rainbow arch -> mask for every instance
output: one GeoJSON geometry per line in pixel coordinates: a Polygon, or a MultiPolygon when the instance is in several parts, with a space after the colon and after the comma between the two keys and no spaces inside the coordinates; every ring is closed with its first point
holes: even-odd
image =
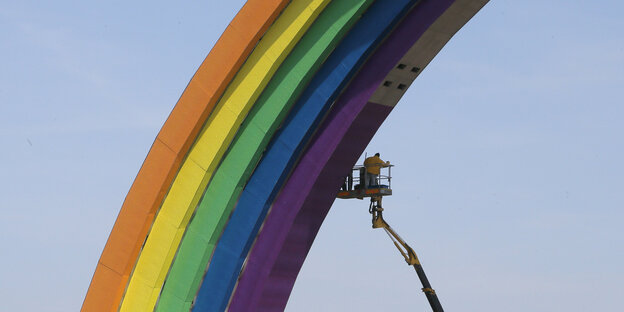
{"type": "Polygon", "coordinates": [[[224,311],[283,310],[300,268],[346,174],[354,164],[374,134],[413,81],[453,35],[486,4],[489,0],[249,0],[235,17],[193,77],[159,133],[126,198],[97,266],[82,307],[82,311],[224,311]]]}

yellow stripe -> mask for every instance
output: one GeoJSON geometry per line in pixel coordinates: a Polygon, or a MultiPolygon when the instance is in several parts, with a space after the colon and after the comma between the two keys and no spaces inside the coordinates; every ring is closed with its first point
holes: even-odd
{"type": "Polygon", "coordinates": [[[156,218],[132,275],[120,311],[152,311],[155,305],[176,251],[188,222],[219,162],[245,117],[258,97],[282,62],[330,0],[293,0],[267,32],[234,79],[200,133],[198,138],[183,164],[156,218]]]}

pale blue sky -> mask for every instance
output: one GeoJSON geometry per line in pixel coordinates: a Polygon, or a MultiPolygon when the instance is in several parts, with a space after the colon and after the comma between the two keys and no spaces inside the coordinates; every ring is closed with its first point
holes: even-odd
{"type": "MultiPolygon", "coordinates": [[[[449,311],[618,311],[624,307],[624,226],[624,139],[624,97],[621,91],[624,81],[624,4],[617,1],[492,1],[456,35],[412,86],[366,150],[394,163],[394,195],[384,201],[387,221],[415,248],[444,307],[449,311]]],[[[156,135],[193,73],[244,1],[131,1],[12,1],[0,0],[0,146],[0,190],[0,250],[0,311],[78,311],[100,254],[127,192],[156,135]]],[[[366,201],[338,201],[326,219],[295,286],[288,311],[358,311],[429,310],[415,273],[406,264],[383,232],[371,229],[366,201]]]]}

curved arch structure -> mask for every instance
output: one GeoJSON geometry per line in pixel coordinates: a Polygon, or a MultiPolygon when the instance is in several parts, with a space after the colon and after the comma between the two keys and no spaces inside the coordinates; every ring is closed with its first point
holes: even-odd
{"type": "Polygon", "coordinates": [[[158,135],[125,200],[98,264],[82,307],[82,311],[224,311],[284,310],[300,268],[345,176],[377,130],[413,81],[447,42],[489,0],[249,0],[233,20],[192,79],[158,135]]]}

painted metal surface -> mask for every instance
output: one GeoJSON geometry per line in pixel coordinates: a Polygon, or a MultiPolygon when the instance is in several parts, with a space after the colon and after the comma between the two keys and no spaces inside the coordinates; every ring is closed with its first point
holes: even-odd
{"type": "Polygon", "coordinates": [[[83,311],[110,311],[117,310],[130,275],[133,269],[140,250],[165,195],[180,167],[182,160],[223,92],[261,37],[290,0],[249,0],[231,22],[190,81],[154,142],[126,197],[97,265],[81,309],[83,311]]]}
{"type": "MultiPolygon", "coordinates": [[[[332,2],[328,5],[275,74],[247,117],[205,192],[197,208],[181,244],[158,302],[157,311],[169,311],[188,310],[199,289],[199,285],[218,239],[242,190],[268,143],[296,100],[314,75],[322,63],[372,1],[368,0],[344,0],[332,2]]],[[[211,296],[218,298],[222,296],[216,288],[225,280],[217,278],[210,292],[211,296]]],[[[209,270],[208,277],[213,272],[224,274],[221,270],[209,270]]],[[[217,307],[211,299],[212,307],[217,307]]]]}
{"type": "MultiPolygon", "coordinates": [[[[438,17],[446,11],[453,1],[424,1],[412,11],[361,70],[361,74],[357,76],[337,102],[280,194],[274,203],[247,261],[245,271],[242,275],[237,290],[247,290],[241,301],[252,301],[244,309],[257,311],[266,310],[279,310],[284,308],[298,272],[322,222],[342,183],[344,176],[353,165],[393,106],[368,103],[368,100],[407,51],[438,17]]],[[[239,298],[235,292],[232,308],[239,298]]]]}
{"type": "Polygon", "coordinates": [[[153,224],[139,257],[121,305],[121,311],[146,311],[153,310],[170,266],[191,217],[213,173],[243,120],[254,103],[279,66],[330,0],[294,0],[284,10],[256,47],[225,92],[197,138],[173,183],[153,224]]]}
{"type": "Polygon", "coordinates": [[[274,139],[244,190],[232,215],[218,245],[206,277],[209,281],[204,283],[197,298],[197,307],[209,307],[216,301],[219,307],[224,307],[237,279],[239,271],[267,211],[305,144],[331,104],[368,56],[387,34],[406,11],[413,5],[414,1],[380,0],[375,2],[363,16],[345,39],[326,61],[297,103],[290,115],[274,139]],[[220,293],[227,291],[221,298],[212,297],[213,292],[220,293]],[[220,277],[227,280],[219,281],[220,277]]]}
{"type": "Polygon", "coordinates": [[[373,0],[251,1],[245,5],[201,66],[158,136],[126,199],[98,266],[82,310],[97,311],[117,310],[127,282],[131,275],[121,310],[152,310],[158,301],[158,311],[189,310],[196,294],[194,311],[222,311],[229,302],[231,311],[280,310],[284,308],[300,267],[344,177],[383,121],[415,78],[457,30],[463,26],[488,0],[423,0],[412,10],[418,0],[377,0],[353,27],[359,16],[373,0]],[[201,289],[196,293],[208,264],[201,289]],[[367,62],[368,56],[383,43],[367,62]]]}

